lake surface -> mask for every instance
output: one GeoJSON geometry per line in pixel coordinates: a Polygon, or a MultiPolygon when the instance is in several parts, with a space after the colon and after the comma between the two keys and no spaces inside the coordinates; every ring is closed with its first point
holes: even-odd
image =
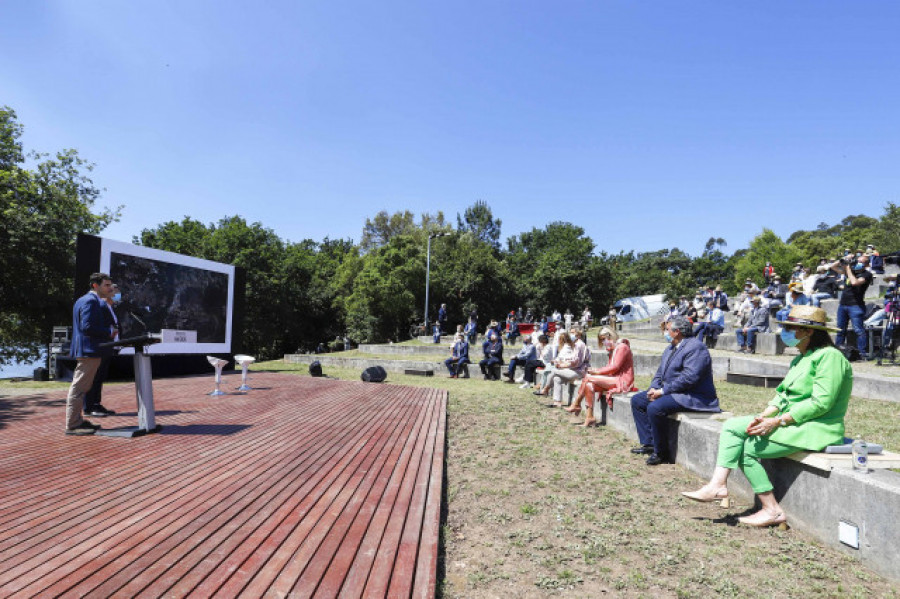
{"type": "Polygon", "coordinates": [[[0,379],[16,377],[32,377],[35,368],[46,366],[46,359],[45,358],[32,362],[22,362],[5,365],[0,365],[0,379]]]}

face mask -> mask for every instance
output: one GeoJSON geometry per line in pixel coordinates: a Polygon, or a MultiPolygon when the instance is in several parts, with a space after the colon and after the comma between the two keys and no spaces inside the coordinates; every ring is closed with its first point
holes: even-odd
{"type": "Polygon", "coordinates": [[[664,337],[668,343],[671,343],[673,341],[673,337],[670,335],[668,331],[667,330],[664,334],[664,337]]]}
{"type": "Polygon", "coordinates": [[[853,265],[853,269],[854,271],[858,271],[863,269],[863,264],[859,262],[858,262],[853,265]]]}
{"type": "Polygon", "coordinates": [[[607,339],[603,343],[604,347],[607,351],[611,351],[613,349],[614,345],[612,341],[607,339]]]}
{"type": "Polygon", "coordinates": [[[122,295],[121,292],[118,292],[114,294],[112,298],[114,302],[121,302],[122,295]]]}
{"type": "Polygon", "coordinates": [[[789,347],[793,347],[798,345],[800,341],[796,336],[795,332],[783,329],[780,335],[782,340],[785,345],[789,347]]]}

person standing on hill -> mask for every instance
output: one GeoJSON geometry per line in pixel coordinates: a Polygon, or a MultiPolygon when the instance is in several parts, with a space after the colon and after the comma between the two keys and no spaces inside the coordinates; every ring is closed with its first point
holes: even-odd
{"type": "Polygon", "coordinates": [[[868,337],[864,324],[866,308],[865,303],[866,292],[873,279],[872,274],[866,268],[869,256],[861,255],[852,262],[848,261],[842,264],[846,275],[845,287],[841,294],[837,315],[837,326],[839,330],[834,341],[839,346],[844,344],[849,322],[851,322],[857,337],[857,346],[862,360],[867,359],[868,337]]]}
{"type": "Polygon", "coordinates": [[[77,300],[73,308],[73,333],[70,352],[70,357],[75,358],[77,363],[67,398],[66,409],[66,435],[91,435],[99,427],[82,418],[83,403],[85,395],[91,387],[103,356],[111,354],[112,348],[100,348],[101,343],[112,341],[114,337],[105,300],[113,294],[113,286],[110,276],[104,273],[93,273],[89,280],[91,290],[77,300]]]}

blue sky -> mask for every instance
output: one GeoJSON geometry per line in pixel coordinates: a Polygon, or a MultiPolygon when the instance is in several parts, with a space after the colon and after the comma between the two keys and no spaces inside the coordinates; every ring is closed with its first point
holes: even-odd
{"type": "Polygon", "coordinates": [[[188,215],[206,223],[234,213],[271,228],[287,240],[359,237],[365,220],[381,210],[443,211],[451,221],[475,200],[484,199],[503,222],[503,238],[560,219],[580,224],[605,252],[678,247],[696,255],[710,236],[725,238],[732,253],[767,226],[782,236],[856,213],[880,216],[886,203],[900,201],[900,2],[751,2],[550,2],[546,1],[414,2],[57,1],[5,0],[0,21],[0,102],[17,110],[27,149],[54,150],[72,147],[97,165],[94,176],[107,206],[123,205],[123,217],[102,234],[126,242],[143,229],[188,215]]]}

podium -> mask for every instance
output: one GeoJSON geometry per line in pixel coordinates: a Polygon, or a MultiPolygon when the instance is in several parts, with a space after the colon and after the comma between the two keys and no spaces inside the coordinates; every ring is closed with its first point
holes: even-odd
{"type": "Polygon", "coordinates": [[[108,429],[98,429],[94,434],[99,436],[122,437],[135,437],[159,431],[163,428],[155,423],[155,411],[153,397],[151,362],[150,356],[145,352],[145,347],[163,341],[160,334],[147,334],[100,344],[101,348],[112,347],[119,349],[126,347],[134,347],[133,357],[138,424],[137,426],[108,429]]]}

